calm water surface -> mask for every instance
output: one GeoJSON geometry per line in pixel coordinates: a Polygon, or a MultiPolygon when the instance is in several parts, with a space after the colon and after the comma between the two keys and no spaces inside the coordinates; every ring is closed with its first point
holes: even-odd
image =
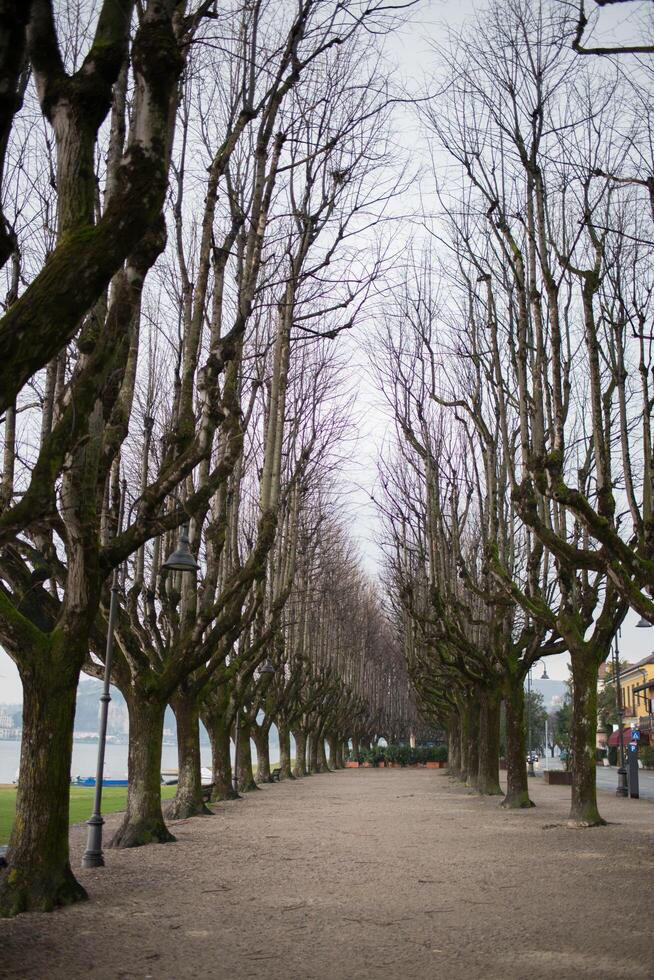
{"type": "MultiPolygon", "coordinates": [[[[71,772],[71,777],[95,775],[98,743],[74,742],[71,772]]],[[[0,741],[0,784],[12,783],[19,767],[20,753],[20,741],[0,741]]],[[[113,778],[126,778],[127,771],[128,746],[108,743],[106,747],[105,760],[105,776],[113,778]]],[[[177,749],[176,745],[164,745],[162,752],[162,768],[176,769],[178,765],[177,749]]],[[[211,754],[209,746],[201,746],[202,766],[211,767],[211,754]]],[[[274,741],[271,739],[271,762],[276,763],[279,758],[274,741]]],[[[253,757],[256,757],[253,746],[253,757]]]]}

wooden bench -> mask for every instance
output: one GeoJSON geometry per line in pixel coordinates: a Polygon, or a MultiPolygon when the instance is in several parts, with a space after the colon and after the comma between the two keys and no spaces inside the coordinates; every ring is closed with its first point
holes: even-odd
{"type": "Polygon", "coordinates": [[[276,768],[272,770],[270,779],[271,783],[276,781],[279,782],[281,777],[281,768],[276,768]]]}
{"type": "Polygon", "coordinates": [[[209,802],[214,789],[214,783],[209,783],[211,784],[202,785],[202,798],[203,802],[209,802]]]}

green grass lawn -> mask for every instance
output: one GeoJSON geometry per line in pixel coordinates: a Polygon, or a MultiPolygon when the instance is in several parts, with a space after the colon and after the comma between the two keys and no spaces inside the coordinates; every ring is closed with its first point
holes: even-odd
{"type": "MultiPolygon", "coordinates": [[[[69,824],[78,823],[87,820],[92,814],[94,788],[70,787],[69,824]]],[[[15,811],[16,788],[12,787],[0,788],[0,846],[8,842],[15,811]]],[[[102,798],[102,814],[125,810],[126,806],[127,787],[104,787],[102,798]]],[[[176,786],[162,786],[162,800],[170,799],[175,796],[176,786]]]]}

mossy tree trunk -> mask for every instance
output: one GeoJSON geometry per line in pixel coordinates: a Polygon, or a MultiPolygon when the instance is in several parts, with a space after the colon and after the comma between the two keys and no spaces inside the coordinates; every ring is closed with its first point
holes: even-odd
{"type": "Polygon", "coordinates": [[[329,772],[329,767],[325,749],[325,740],[322,733],[318,741],[318,768],[319,772],[329,772]]]}
{"type": "Polygon", "coordinates": [[[231,744],[230,727],[227,716],[228,708],[228,700],[225,685],[220,685],[212,695],[210,703],[205,700],[204,707],[201,711],[201,716],[209,736],[212,754],[212,781],[214,786],[211,798],[212,802],[237,799],[238,795],[233,788],[233,774],[231,760],[231,744]]]}
{"type": "Polygon", "coordinates": [[[269,747],[269,725],[257,726],[255,722],[252,728],[252,737],[255,743],[257,754],[257,766],[256,783],[271,782],[270,750],[269,747]]]}
{"type": "Polygon", "coordinates": [[[525,707],[524,690],[524,677],[520,672],[508,678],[505,687],[505,698],[507,754],[507,790],[501,805],[506,808],[530,808],[534,806],[529,796],[526,755],[525,707]]]}
{"type": "Polygon", "coordinates": [[[460,743],[460,769],[458,775],[459,780],[465,783],[467,779],[469,764],[468,756],[469,742],[469,732],[470,720],[466,705],[462,703],[459,709],[460,725],[459,729],[460,743]]]}
{"type": "Polygon", "coordinates": [[[202,794],[200,742],[199,735],[199,712],[196,695],[185,692],[182,688],[172,697],[170,702],[176,717],[178,754],[178,785],[176,795],[167,808],[166,815],[168,819],[183,819],[197,815],[210,815],[212,811],[207,808],[203,801],[202,794]]]}
{"type": "Polygon", "coordinates": [[[36,654],[29,666],[19,665],[24,690],[20,777],[16,802],[16,813],[9,843],[7,866],[0,878],[0,915],[13,915],[26,911],[46,911],[87,898],[85,890],[76,880],[70,867],[68,814],[74,717],[79,671],[72,666],[67,656],[49,656],[36,654]]]}
{"type": "Polygon", "coordinates": [[[458,779],[461,773],[461,742],[460,721],[458,713],[452,713],[449,720],[448,727],[448,771],[450,775],[458,779]]]}
{"type": "Polygon", "coordinates": [[[307,766],[309,774],[313,775],[319,773],[318,756],[318,736],[315,731],[309,734],[308,743],[308,764],[307,766]]]}
{"type": "Polygon", "coordinates": [[[278,725],[280,752],[280,760],[281,778],[288,779],[294,779],[291,763],[291,755],[290,732],[285,726],[278,725]]]}
{"type": "Polygon", "coordinates": [[[295,741],[296,749],[295,763],[293,769],[293,774],[296,778],[300,778],[306,776],[307,736],[305,732],[299,729],[293,730],[293,736],[295,741]]]}
{"type": "Polygon", "coordinates": [[[584,650],[581,654],[571,650],[571,658],[573,685],[573,713],[571,739],[572,763],[572,788],[569,824],[578,827],[589,827],[603,825],[607,822],[600,816],[597,804],[595,746],[597,723],[597,686],[599,661],[593,651],[584,650]]]}
{"type": "Polygon", "coordinates": [[[112,847],[126,848],[155,843],[166,843],[176,840],[165,825],[161,804],[161,755],[164,717],[166,702],[159,697],[132,687],[126,694],[129,716],[128,796],[126,813],[122,823],[111,842],[112,847]]]}
{"type": "Polygon", "coordinates": [[[500,704],[500,694],[496,691],[488,691],[483,694],[480,700],[479,731],[479,750],[477,788],[480,793],[486,795],[501,795],[502,791],[499,781],[500,704]]]}
{"type": "Polygon", "coordinates": [[[250,792],[258,789],[253,773],[252,757],[250,736],[251,736],[250,724],[241,715],[239,726],[236,764],[237,766],[237,788],[239,793],[246,792],[250,792]]]}
{"type": "Polygon", "coordinates": [[[477,789],[478,774],[479,768],[479,726],[480,712],[478,699],[471,699],[466,707],[467,723],[467,734],[466,757],[467,761],[466,784],[469,788],[477,789]]]}

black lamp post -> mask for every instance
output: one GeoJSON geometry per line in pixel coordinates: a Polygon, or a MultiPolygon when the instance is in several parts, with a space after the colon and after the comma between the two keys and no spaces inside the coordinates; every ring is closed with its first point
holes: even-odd
{"type": "Polygon", "coordinates": [[[534,764],[531,744],[532,740],[531,721],[531,702],[532,680],[532,669],[530,666],[527,677],[527,691],[528,695],[527,700],[528,737],[528,776],[535,776],[534,764]]]}
{"type": "MultiPolygon", "coordinates": [[[[82,867],[87,868],[104,867],[102,840],[104,820],[101,814],[101,808],[108,710],[111,699],[110,688],[115,622],[117,617],[118,597],[120,591],[119,566],[113,572],[106,645],[103,691],[100,700],[99,737],[93,812],[88,822],[87,846],[82,859],[82,867]]],[[[181,532],[177,548],[164,563],[162,567],[181,572],[197,571],[198,565],[190,550],[187,527],[183,527],[181,532]]],[[[119,530],[122,525],[122,517],[124,502],[124,483],[120,507],[119,530]]]]}

